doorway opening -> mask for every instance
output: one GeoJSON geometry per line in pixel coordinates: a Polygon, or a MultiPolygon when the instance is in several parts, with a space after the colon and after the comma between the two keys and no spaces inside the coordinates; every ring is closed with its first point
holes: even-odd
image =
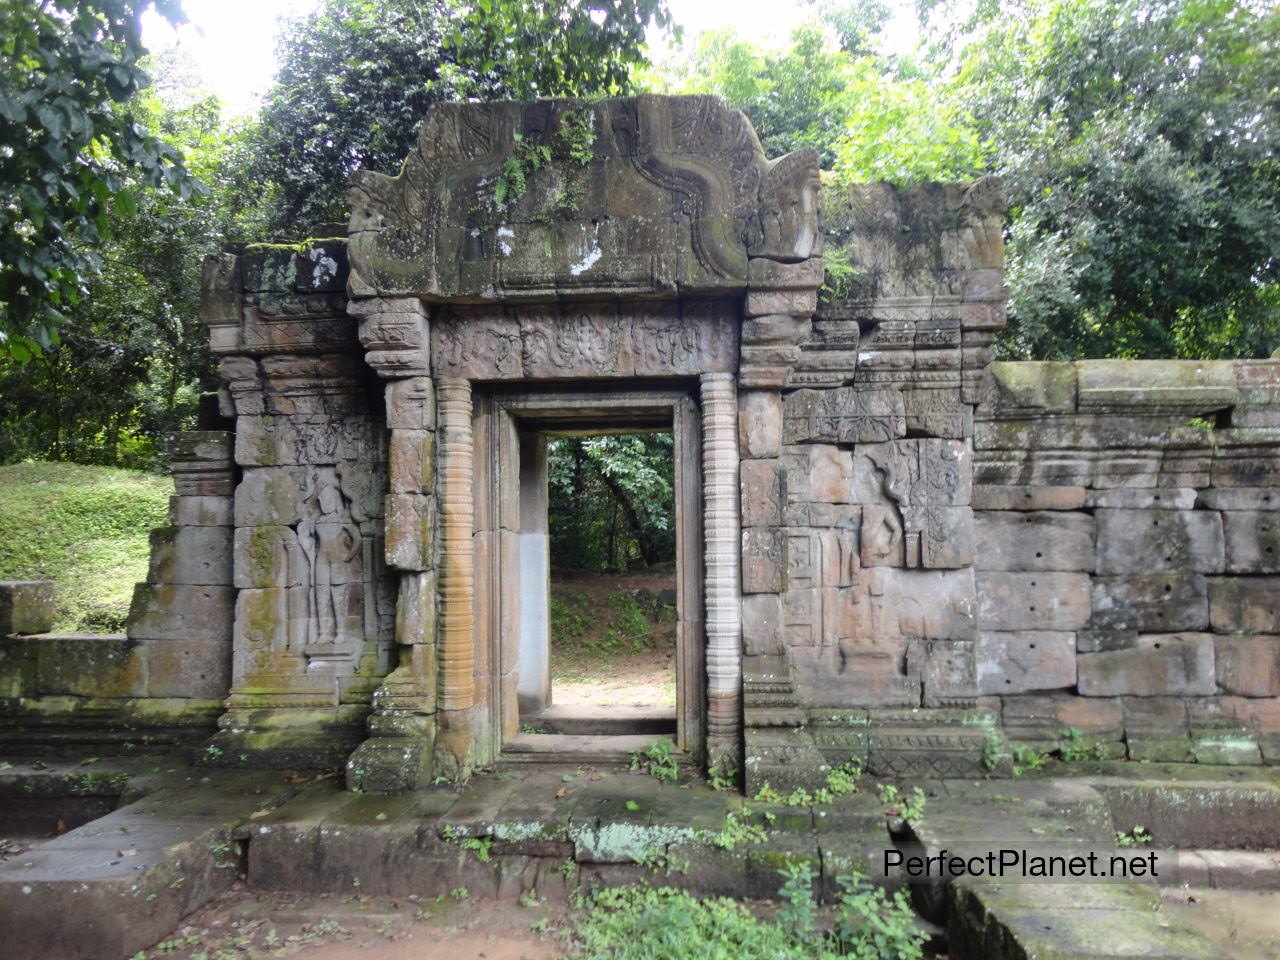
{"type": "Polygon", "coordinates": [[[496,748],[507,759],[590,762],[619,760],[665,736],[692,758],[702,756],[706,704],[703,611],[702,471],[699,409],[687,391],[660,388],[644,391],[496,394],[480,410],[480,484],[491,491],[493,508],[480,511],[478,543],[493,542],[476,569],[482,628],[490,637],[496,748]]]}
{"type": "Polygon", "coordinates": [[[550,586],[548,637],[550,691],[545,703],[536,694],[522,704],[522,728],[530,732],[595,735],[676,733],[677,598],[674,447],[671,430],[639,432],[554,435],[547,437],[548,513],[550,586]]]}

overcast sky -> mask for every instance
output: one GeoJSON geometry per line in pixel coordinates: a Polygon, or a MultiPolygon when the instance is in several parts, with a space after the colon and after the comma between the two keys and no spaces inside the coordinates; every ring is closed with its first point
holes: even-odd
{"type": "MultiPolygon", "coordinates": [[[[176,32],[150,10],[144,17],[144,39],[152,51],[177,43],[188,53],[206,86],[218,95],[234,113],[253,111],[271,80],[275,65],[274,54],[278,20],[288,15],[306,12],[316,6],[316,0],[185,0],[183,5],[190,22],[176,32]]],[[[814,13],[814,7],[802,0],[667,0],[676,21],[685,28],[686,38],[707,29],[731,25],[744,35],[763,43],[784,41],[794,26],[814,13]]],[[[897,18],[895,33],[910,31],[910,15],[897,18]]]]}

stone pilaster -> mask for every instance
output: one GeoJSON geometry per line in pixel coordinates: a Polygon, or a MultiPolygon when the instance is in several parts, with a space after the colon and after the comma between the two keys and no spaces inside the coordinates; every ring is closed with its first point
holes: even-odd
{"type": "Polygon", "coordinates": [[[399,572],[395,630],[396,666],[373,695],[374,710],[368,721],[368,737],[346,761],[347,785],[370,793],[399,793],[425,786],[431,780],[436,721],[436,592],[435,401],[432,380],[427,376],[429,332],[426,310],[417,298],[381,299],[353,302],[348,311],[360,318],[359,336],[367,351],[366,362],[386,381],[385,402],[389,442],[388,491],[385,513],[385,558],[388,567],[399,572]]]}
{"type": "Polygon", "coordinates": [[[739,556],[741,531],[738,496],[738,445],[736,388],[731,374],[707,374],[702,377],[704,492],[706,568],[708,715],[707,719],[708,767],[712,769],[737,768],[741,747],[741,582],[739,556]]]}
{"type": "Polygon", "coordinates": [[[443,550],[439,578],[440,603],[439,650],[439,725],[436,744],[437,770],[448,775],[464,772],[469,766],[471,753],[471,710],[474,698],[474,612],[473,529],[474,507],[473,476],[472,396],[470,382],[463,379],[443,378],[438,382],[440,467],[440,508],[443,550]]]}

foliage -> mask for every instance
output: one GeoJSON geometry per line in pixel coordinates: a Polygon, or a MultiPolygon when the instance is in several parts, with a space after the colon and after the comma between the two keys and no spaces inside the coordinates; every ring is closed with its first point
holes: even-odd
{"type": "Polygon", "coordinates": [[[670,434],[633,434],[554,439],[548,443],[549,479],[549,514],[552,567],[601,571],[626,569],[634,565],[650,566],[675,559],[673,441],[670,434]]]}
{"type": "Polygon", "coordinates": [[[887,8],[871,3],[827,8],[828,26],[816,20],[795,29],[789,46],[781,50],[763,50],[728,30],[702,34],[693,49],[655,71],[647,82],[663,92],[717,93],[749,116],[768,155],[774,156],[807,146],[817,150],[821,164],[846,181],[886,180],[903,184],[932,179],[955,179],[969,176],[982,166],[977,135],[946,86],[921,73],[916,65],[876,53],[876,37],[888,15],[887,8]]]}
{"type": "Polygon", "coordinates": [[[101,245],[112,237],[116,215],[130,216],[137,204],[139,189],[164,188],[185,199],[197,190],[177,150],[139,124],[130,100],[146,85],[138,20],[143,9],[152,6],[175,24],[183,18],[177,0],[0,0],[0,207],[0,349],[20,363],[57,342],[57,332],[102,266],[101,245]]]}
{"type": "Polygon", "coordinates": [[[632,753],[630,770],[647,773],[660,781],[675,781],[678,776],[678,765],[673,753],[675,749],[675,743],[667,737],[656,741],[644,750],[637,750],[632,753]]]}
{"type": "Polygon", "coordinates": [[[183,198],[127,176],[136,202],[131,217],[112,216],[112,237],[99,248],[101,267],[63,330],[61,342],[26,364],[0,358],[0,463],[33,457],[154,469],[164,461],[157,438],[195,425],[201,388],[213,388],[206,332],[198,317],[201,258],[259,227],[258,191],[245,174],[249,147],[245,127],[224,123],[217,100],[183,81],[181,62],[170,56],[146,62],[156,80],[130,103],[136,121],[152,135],[179,146],[189,172],[207,186],[200,193],[183,198]]]}
{"type": "Polygon", "coordinates": [[[788,794],[782,795],[767,782],[762,785],[755,798],[757,801],[777,802],[794,807],[828,804],[840,797],[855,793],[859,790],[863,772],[861,763],[856,757],[830,770],[824,785],[811,793],[802,787],[796,787],[788,794]]]}
{"type": "Polygon", "coordinates": [[[1135,825],[1131,831],[1127,832],[1119,831],[1115,832],[1117,846],[1122,847],[1143,846],[1152,844],[1154,837],[1141,825],[1135,825]]]}
{"type": "Polygon", "coordinates": [[[50,463],[25,463],[0,468],[0,579],[53,579],[55,583],[55,630],[74,632],[115,632],[123,629],[134,584],[146,579],[149,530],[166,522],[167,499],[173,488],[169,479],[123,470],[50,463]]]}
{"type": "Polygon", "coordinates": [[[1021,0],[1011,3],[981,4],[967,21],[944,3],[954,28],[939,44],[959,67],[958,86],[983,135],[993,165],[1005,180],[1012,210],[1008,250],[1011,320],[1002,345],[1006,356],[1037,358],[1265,356],[1280,343],[1280,107],[1274,81],[1280,73],[1280,9],[1258,0],[1021,0]]]}
{"type": "MultiPolygon", "coordinates": [[[[574,0],[324,0],[316,10],[287,24],[279,46],[280,67],[263,106],[257,171],[261,179],[280,185],[281,193],[274,226],[346,220],[348,177],[359,168],[394,174],[416,144],[418,128],[428,106],[439,101],[525,99],[541,96],[591,96],[626,90],[630,69],[642,61],[645,26],[670,26],[664,0],[623,0],[605,5],[574,0]]],[[[527,170],[511,170],[509,180],[527,170]]]]}
{"type": "Polygon", "coordinates": [[[920,787],[913,787],[910,793],[905,793],[893,784],[881,783],[877,785],[877,797],[885,809],[886,814],[910,821],[916,821],[922,819],[928,798],[920,787]]]}
{"type": "Polygon", "coordinates": [[[1107,759],[1107,751],[1105,745],[1099,741],[1085,738],[1081,729],[1074,727],[1068,727],[1060,743],[1058,752],[1061,759],[1067,762],[1098,761],[1107,759]]]}
{"type": "MultiPolygon", "coordinates": [[[[740,844],[759,844],[766,840],[766,832],[763,826],[751,821],[751,810],[744,807],[741,813],[730,812],[726,815],[724,824],[720,833],[713,836],[710,841],[712,845],[721,850],[732,851],[740,844]]],[[[771,821],[773,814],[765,813],[765,819],[771,821]]]]}
{"type": "Polygon", "coordinates": [[[584,960],[682,960],[694,956],[717,960],[819,960],[847,957],[863,960],[919,960],[925,936],[916,925],[905,892],[890,896],[857,873],[840,879],[841,892],[828,928],[818,922],[819,910],[813,899],[813,869],[807,864],[796,864],[783,871],[782,906],[775,921],[754,916],[745,904],[726,898],[703,898],[669,888],[627,887],[597,890],[573,932],[584,960]]]}

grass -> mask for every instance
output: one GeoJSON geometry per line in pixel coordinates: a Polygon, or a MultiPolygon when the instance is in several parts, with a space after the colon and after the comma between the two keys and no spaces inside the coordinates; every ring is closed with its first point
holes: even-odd
{"type": "Polygon", "coordinates": [[[0,579],[53,579],[56,583],[55,631],[114,632],[123,631],[134,584],[146,579],[150,529],[167,524],[167,501],[173,491],[170,477],[122,469],[47,462],[30,462],[0,467],[0,579]]]}

